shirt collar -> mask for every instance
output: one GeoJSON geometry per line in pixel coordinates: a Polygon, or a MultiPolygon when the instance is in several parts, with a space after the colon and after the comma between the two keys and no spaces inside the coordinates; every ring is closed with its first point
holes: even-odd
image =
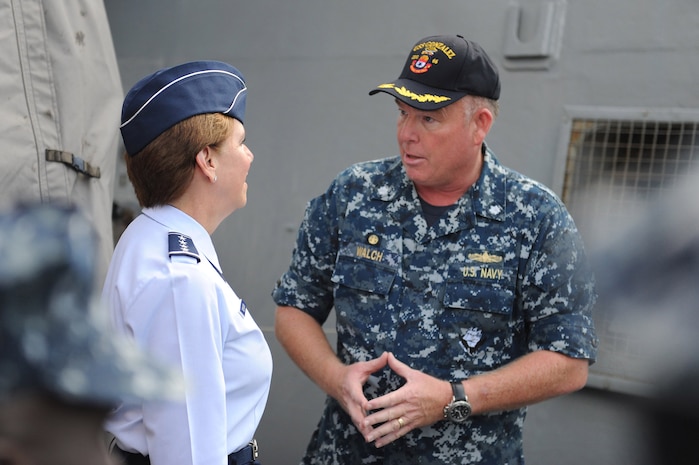
{"type": "MultiPolygon", "coordinates": [[[[493,153],[484,143],[482,147],[482,152],[484,161],[480,175],[478,179],[457,203],[464,206],[470,205],[476,215],[498,221],[504,221],[506,201],[506,182],[505,170],[493,153]],[[470,196],[470,202],[466,196],[470,196]]],[[[371,194],[372,198],[388,202],[395,200],[399,195],[407,199],[413,199],[417,202],[417,196],[414,192],[414,186],[407,176],[399,157],[395,157],[394,161],[389,165],[384,177],[376,178],[382,181],[375,185],[371,194]]]]}
{"type": "Polygon", "coordinates": [[[183,234],[190,237],[194,243],[198,251],[209,259],[215,266],[220,268],[217,255],[210,236],[204,227],[193,218],[184,212],[170,205],[156,207],[144,208],[142,213],[168,229],[168,232],[175,232],[183,234]]]}
{"type": "Polygon", "coordinates": [[[498,221],[503,221],[505,216],[507,179],[504,168],[499,162],[493,153],[483,144],[483,151],[484,163],[478,180],[469,190],[466,195],[471,194],[473,208],[476,215],[498,221]]]}

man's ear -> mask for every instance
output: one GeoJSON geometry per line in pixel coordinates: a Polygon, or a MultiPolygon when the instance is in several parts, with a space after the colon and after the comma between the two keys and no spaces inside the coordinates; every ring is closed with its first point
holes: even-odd
{"type": "Polygon", "coordinates": [[[492,113],[489,109],[482,107],[476,111],[473,120],[476,125],[476,138],[479,140],[476,140],[477,145],[482,144],[491,128],[494,120],[494,117],[492,113]]]}
{"type": "Polygon", "coordinates": [[[29,457],[17,443],[8,438],[0,437],[0,465],[33,465],[29,457]]]}

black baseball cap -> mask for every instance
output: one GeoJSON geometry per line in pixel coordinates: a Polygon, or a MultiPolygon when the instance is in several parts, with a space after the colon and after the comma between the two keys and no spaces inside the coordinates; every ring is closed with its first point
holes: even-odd
{"type": "Polygon", "coordinates": [[[388,93],[410,106],[423,110],[435,110],[446,106],[467,95],[478,96],[496,100],[500,97],[500,81],[497,68],[481,46],[477,43],[466,39],[460,35],[438,35],[423,38],[412,47],[399,78],[394,81],[380,85],[369,92],[370,96],[379,92],[388,93]]]}

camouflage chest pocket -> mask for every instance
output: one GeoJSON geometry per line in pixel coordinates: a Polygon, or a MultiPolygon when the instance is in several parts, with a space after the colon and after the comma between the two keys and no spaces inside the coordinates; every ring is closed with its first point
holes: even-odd
{"type": "Polygon", "coordinates": [[[521,324],[513,319],[513,308],[515,300],[516,270],[491,263],[466,263],[450,268],[443,297],[444,310],[438,317],[441,335],[442,350],[452,355],[450,369],[458,366],[467,371],[478,370],[499,366],[512,344],[514,335],[519,331],[521,324]]]}
{"type": "Polygon", "coordinates": [[[446,285],[443,303],[446,308],[454,310],[467,310],[500,315],[509,317],[511,313],[515,296],[515,269],[491,264],[475,263],[470,263],[465,265],[455,266],[450,270],[446,285]]]}
{"type": "Polygon", "coordinates": [[[331,279],[333,283],[352,289],[384,296],[388,294],[395,280],[398,270],[399,257],[396,253],[383,249],[355,243],[342,246],[338,254],[334,272],[331,279]]]}

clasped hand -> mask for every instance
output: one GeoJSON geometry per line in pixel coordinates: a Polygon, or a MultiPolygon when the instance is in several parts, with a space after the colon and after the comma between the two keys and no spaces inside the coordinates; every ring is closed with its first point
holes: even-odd
{"type": "Polygon", "coordinates": [[[450,390],[448,382],[440,380],[413,369],[396,359],[392,353],[386,352],[375,359],[365,362],[359,362],[346,367],[340,394],[337,399],[341,404],[367,442],[375,442],[375,447],[382,447],[394,441],[413,429],[433,424],[443,418],[442,410],[446,403],[441,394],[446,389],[450,390]],[[397,390],[370,400],[366,399],[363,392],[363,386],[371,374],[387,366],[407,382],[397,390]]]}

